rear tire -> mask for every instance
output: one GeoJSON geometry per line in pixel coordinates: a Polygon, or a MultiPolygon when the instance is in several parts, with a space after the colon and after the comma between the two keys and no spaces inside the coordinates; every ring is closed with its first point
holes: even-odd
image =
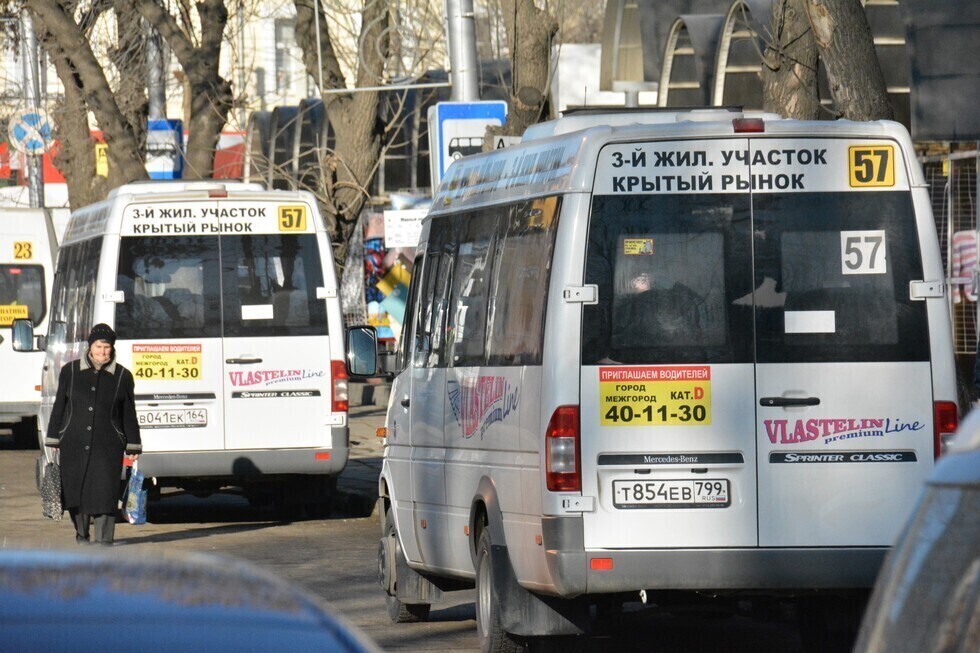
{"type": "Polygon", "coordinates": [[[478,636],[482,653],[516,653],[525,649],[524,644],[505,631],[501,625],[499,615],[499,602],[493,582],[492,560],[490,555],[491,543],[489,528],[484,528],[480,536],[477,548],[476,571],[476,616],[478,636]]]}
{"type": "Polygon", "coordinates": [[[392,511],[388,509],[385,518],[383,535],[379,543],[378,554],[378,580],[385,593],[387,611],[390,619],[395,623],[413,623],[426,621],[430,615],[431,604],[425,603],[405,603],[398,599],[395,594],[397,586],[397,578],[396,573],[397,561],[402,555],[397,538],[392,511]]]}

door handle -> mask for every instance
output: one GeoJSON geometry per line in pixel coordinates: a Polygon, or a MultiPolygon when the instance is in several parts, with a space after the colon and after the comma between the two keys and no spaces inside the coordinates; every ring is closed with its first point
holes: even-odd
{"type": "Polygon", "coordinates": [[[256,364],[262,362],[262,358],[230,358],[225,361],[228,364],[256,364]]]}
{"type": "Polygon", "coordinates": [[[760,406],[769,407],[789,407],[812,406],[816,406],[820,404],[820,399],[817,397],[791,398],[783,397],[762,397],[760,400],[760,406]]]}
{"type": "Polygon", "coordinates": [[[407,408],[410,406],[410,398],[407,396],[402,399],[401,399],[400,403],[402,407],[407,408]]]}

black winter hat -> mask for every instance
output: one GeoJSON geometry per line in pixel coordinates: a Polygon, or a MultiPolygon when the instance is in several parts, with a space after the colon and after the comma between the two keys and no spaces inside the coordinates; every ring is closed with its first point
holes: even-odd
{"type": "Polygon", "coordinates": [[[88,343],[90,345],[99,340],[106,340],[110,345],[114,345],[116,340],[116,333],[107,325],[103,323],[95,325],[88,337],[88,343]]]}

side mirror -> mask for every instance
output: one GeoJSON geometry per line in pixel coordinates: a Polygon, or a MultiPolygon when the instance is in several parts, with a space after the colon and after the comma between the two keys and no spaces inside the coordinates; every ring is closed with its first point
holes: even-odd
{"type": "Polygon", "coordinates": [[[35,351],[35,342],[33,321],[26,319],[15,319],[12,324],[12,346],[14,351],[21,352],[28,352],[35,351]]]}
{"type": "Polygon", "coordinates": [[[379,372],[378,359],[378,340],[375,328],[371,326],[355,326],[348,329],[346,338],[347,358],[346,364],[349,377],[368,377],[377,376],[379,372]]]}

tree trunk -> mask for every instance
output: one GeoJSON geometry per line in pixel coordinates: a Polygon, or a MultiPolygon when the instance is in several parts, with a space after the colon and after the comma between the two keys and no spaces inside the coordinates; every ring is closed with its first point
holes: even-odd
{"type": "Polygon", "coordinates": [[[57,45],[46,38],[43,30],[39,29],[49,57],[63,83],[64,93],[53,112],[54,136],[60,142],[60,148],[55,154],[53,161],[66,178],[69,206],[82,207],[102,199],[107,195],[106,178],[97,175],[93,141],[91,137],[88,121],[88,111],[80,90],[74,83],[67,83],[75,80],[67,59],[57,45]]]}
{"type": "Polygon", "coordinates": [[[832,96],[841,117],[853,120],[891,119],[893,114],[884,79],[876,53],[871,32],[866,15],[860,0],[804,0],[806,11],[820,55],[826,69],[832,96]]]}
{"type": "Polygon", "coordinates": [[[118,41],[109,51],[111,60],[119,75],[114,93],[120,108],[130,125],[139,143],[140,151],[145,149],[148,106],[145,57],[146,33],[139,14],[133,10],[131,0],[113,0],[113,6],[117,23],[118,41]]]}
{"type": "Polygon", "coordinates": [[[777,0],[773,4],[770,16],[770,27],[775,41],[766,44],[762,69],[764,107],[766,111],[777,113],[784,117],[805,120],[813,120],[819,117],[820,105],[817,89],[817,49],[803,3],[807,0],[777,0]]]}
{"type": "MultiPolygon", "coordinates": [[[[335,53],[324,14],[319,15],[321,55],[318,62],[315,11],[321,11],[321,3],[313,4],[313,0],[296,0],[296,40],[302,50],[307,71],[315,80],[324,79],[321,95],[327,117],[336,136],[335,150],[328,153],[323,169],[322,192],[319,199],[335,248],[335,263],[342,268],[350,237],[356,227],[362,209],[370,196],[370,185],[380,161],[383,128],[379,118],[380,92],[362,91],[349,94],[327,93],[323,91],[346,89],[347,84],[335,53]]],[[[388,28],[390,9],[387,0],[366,0],[361,16],[361,28],[356,87],[370,87],[382,84],[389,48],[388,28]]]]}
{"type": "Polygon", "coordinates": [[[508,114],[506,122],[502,127],[488,129],[488,135],[522,135],[526,128],[539,122],[546,117],[547,98],[549,94],[551,45],[559,25],[546,9],[539,9],[533,0],[502,0],[502,9],[511,61],[512,81],[508,114]]]}
{"type": "MultiPolygon", "coordinates": [[[[58,46],[66,62],[59,71],[59,76],[63,73],[69,76],[60,78],[66,87],[72,86],[77,89],[86,107],[93,112],[105,138],[110,165],[109,187],[115,187],[131,181],[148,178],[142,158],[139,140],[132,130],[131,125],[119,107],[101,66],[97,60],[83,31],[58,0],[27,0],[26,5],[32,11],[45,32],[58,46]]],[[[91,139],[87,134],[84,143],[72,144],[72,151],[75,155],[91,145],[91,139]]]]}

